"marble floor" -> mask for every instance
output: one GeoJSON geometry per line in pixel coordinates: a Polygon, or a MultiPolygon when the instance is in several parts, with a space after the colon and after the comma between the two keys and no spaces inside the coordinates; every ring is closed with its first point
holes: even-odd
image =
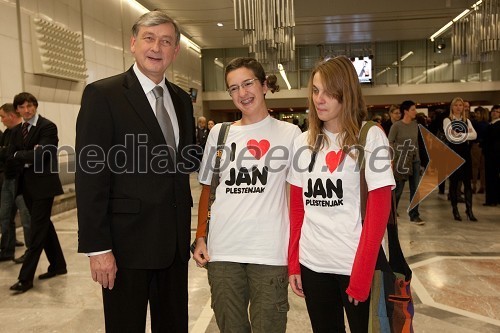
{"type": "MultiPolygon", "coordinates": [[[[401,201],[399,225],[399,235],[403,250],[413,270],[412,284],[415,307],[414,332],[451,332],[455,333],[478,332],[500,332],[500,207],[482,207],[483,194],[474,195],[475,216],[480,220],[476,223],[466,221],[458,223],[452,220],[451,207],[445,197],[432,192],[420,206],[421,217],[428,223],[422,226],[411,225],[402,207],[408,204],[408,192],[405,192],[401,201]]],[[[68,274],[44,281],[36,280],[34,289],[20,295],[12,295],[9,288],[16,280],[20,267],[12,262],[0,262],[0,332],[104,332],[100,287],[90,279],[88,260],[84,255],[77,253],[77,228],[76,211],[72,210],[53,217],[68,263],[68,274]]],[[[205,269],[198,268],[191,260],[189,279],[190,300],[189,304],[190,322],[190,333],[213,333],[218,331],[210,306],[210,298],[205,269]]],[[[290,308],[287,332],[296,333],[312,332],[303,300],[290,292],[290,308]]],[[[43,255],[36,274],[44,273],[47,268],[47,259],[43,255]]],[[[192,180],[193,198],[197,201],[200,188],[193,176],[192,180]]],[[[193,208],[192,223],[193,232],[197,223],[196,204],[193,208]]],[[[465,207],[461,203],[460,212],[465,217],[465,207]]],[[[18,227],[18,237],[22,240],[22,230],[18,227]]],[[[17,248],[17,255],[21,255],[25,249],[17,248]]]]}

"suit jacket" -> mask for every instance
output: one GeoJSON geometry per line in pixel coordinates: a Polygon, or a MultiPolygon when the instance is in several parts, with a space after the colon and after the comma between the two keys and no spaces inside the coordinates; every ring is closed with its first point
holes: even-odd
{"type": "Polygon", "coordinates": [[[498,165],[500,162],[500,121],[496,121],[496,122],[487,126],[482,144],[483,153],[490,163],[495,163],[498,165]]]}
{"type": "Polygon", "coordinates": [[[34,200],[52,198],[57,195],[64,194],[58,173],[58,162],[57,153],[58,137],[57,126],[49,120],[39,115],[36,125],[30,127],[26,143],[23,140],[21,129],[21,123],[12,129],[8,153],[7,164],[20,168],[22,180],[20,190],[23,194],[28,195],[34,200]]]}
{"type": "Polygon", "coordinates": [[[196,160],[180,153],[195,142],[193,108],[189,95],[176,85],[166,81],[172,99],[179,125],[179,141],[177,158],[175,162],[176,170],[172,173],[170,154],[165,161],[162,145],[166,145],[161,129],[144,92],[132,68],[125,73],[92,83],[85,88],[77,121],[76,136],[76,151],[78,161],[76,171],[76,189],[78,213],[79,252],[87,253],[111,249],[119,267],[138,269],[152,269],[165,268],[171,264],[177,251],[184,262],[189,259],[190,228],[192,200],[188,173],[196,169],[196,160]],[[169,163],[168,172],[162,163],[169,163]]]}

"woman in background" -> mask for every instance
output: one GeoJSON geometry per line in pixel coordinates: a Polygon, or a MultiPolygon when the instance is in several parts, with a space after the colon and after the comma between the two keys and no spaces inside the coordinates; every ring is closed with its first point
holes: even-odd
{"type": "Polygon", "coordinates": [[[450,111],[449,116],[443,120],[443,130],[448,141],[448,146],[456,153],[466,161],[449,177],[450,184],[449,187],[450,199],[452,207],[452,211],[455,221],[462,221],[457,205],[458,201],[458,184],[460,180],[463,182],[467,219],[475,222],[477,220],[472,211],[472,191],[471,187],[472,171],[472,162],[469,141],[476,139],[477,134],[469,119],[466,118],[464,107],[464,102],[462,98],[457,97],[452,100],[450,107],[450,111]]]}

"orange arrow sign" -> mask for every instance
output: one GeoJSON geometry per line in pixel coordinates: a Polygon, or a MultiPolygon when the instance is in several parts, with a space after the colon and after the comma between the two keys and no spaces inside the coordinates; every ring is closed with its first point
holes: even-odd
{"type": "Polygon", "coordinates": [[[426,151],[429,157],[429,162],[420,181],[415,194],[411,202],[408,210],[412,209],[422,201],[440,184],[444,181],[466,161],[423,126],[419,124],[420,133],[422,135],[426,151]]]}

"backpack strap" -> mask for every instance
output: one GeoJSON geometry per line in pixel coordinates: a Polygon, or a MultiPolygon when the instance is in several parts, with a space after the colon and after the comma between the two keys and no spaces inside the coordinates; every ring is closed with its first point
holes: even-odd
{"type": "Polygon", "coordinates": [[[368,189],[366,180],[365,175],[365,150],[364,150],[366,143],[367,135],[370,128],[374,126],[378,126],[378,123],[372,121],[368,121],[361,127],[358,142],[358,155],[357,162],[360,172],[360,206],[362,222],[364,220],[366,211],[366,204],[368,193],[368,189]]]}

